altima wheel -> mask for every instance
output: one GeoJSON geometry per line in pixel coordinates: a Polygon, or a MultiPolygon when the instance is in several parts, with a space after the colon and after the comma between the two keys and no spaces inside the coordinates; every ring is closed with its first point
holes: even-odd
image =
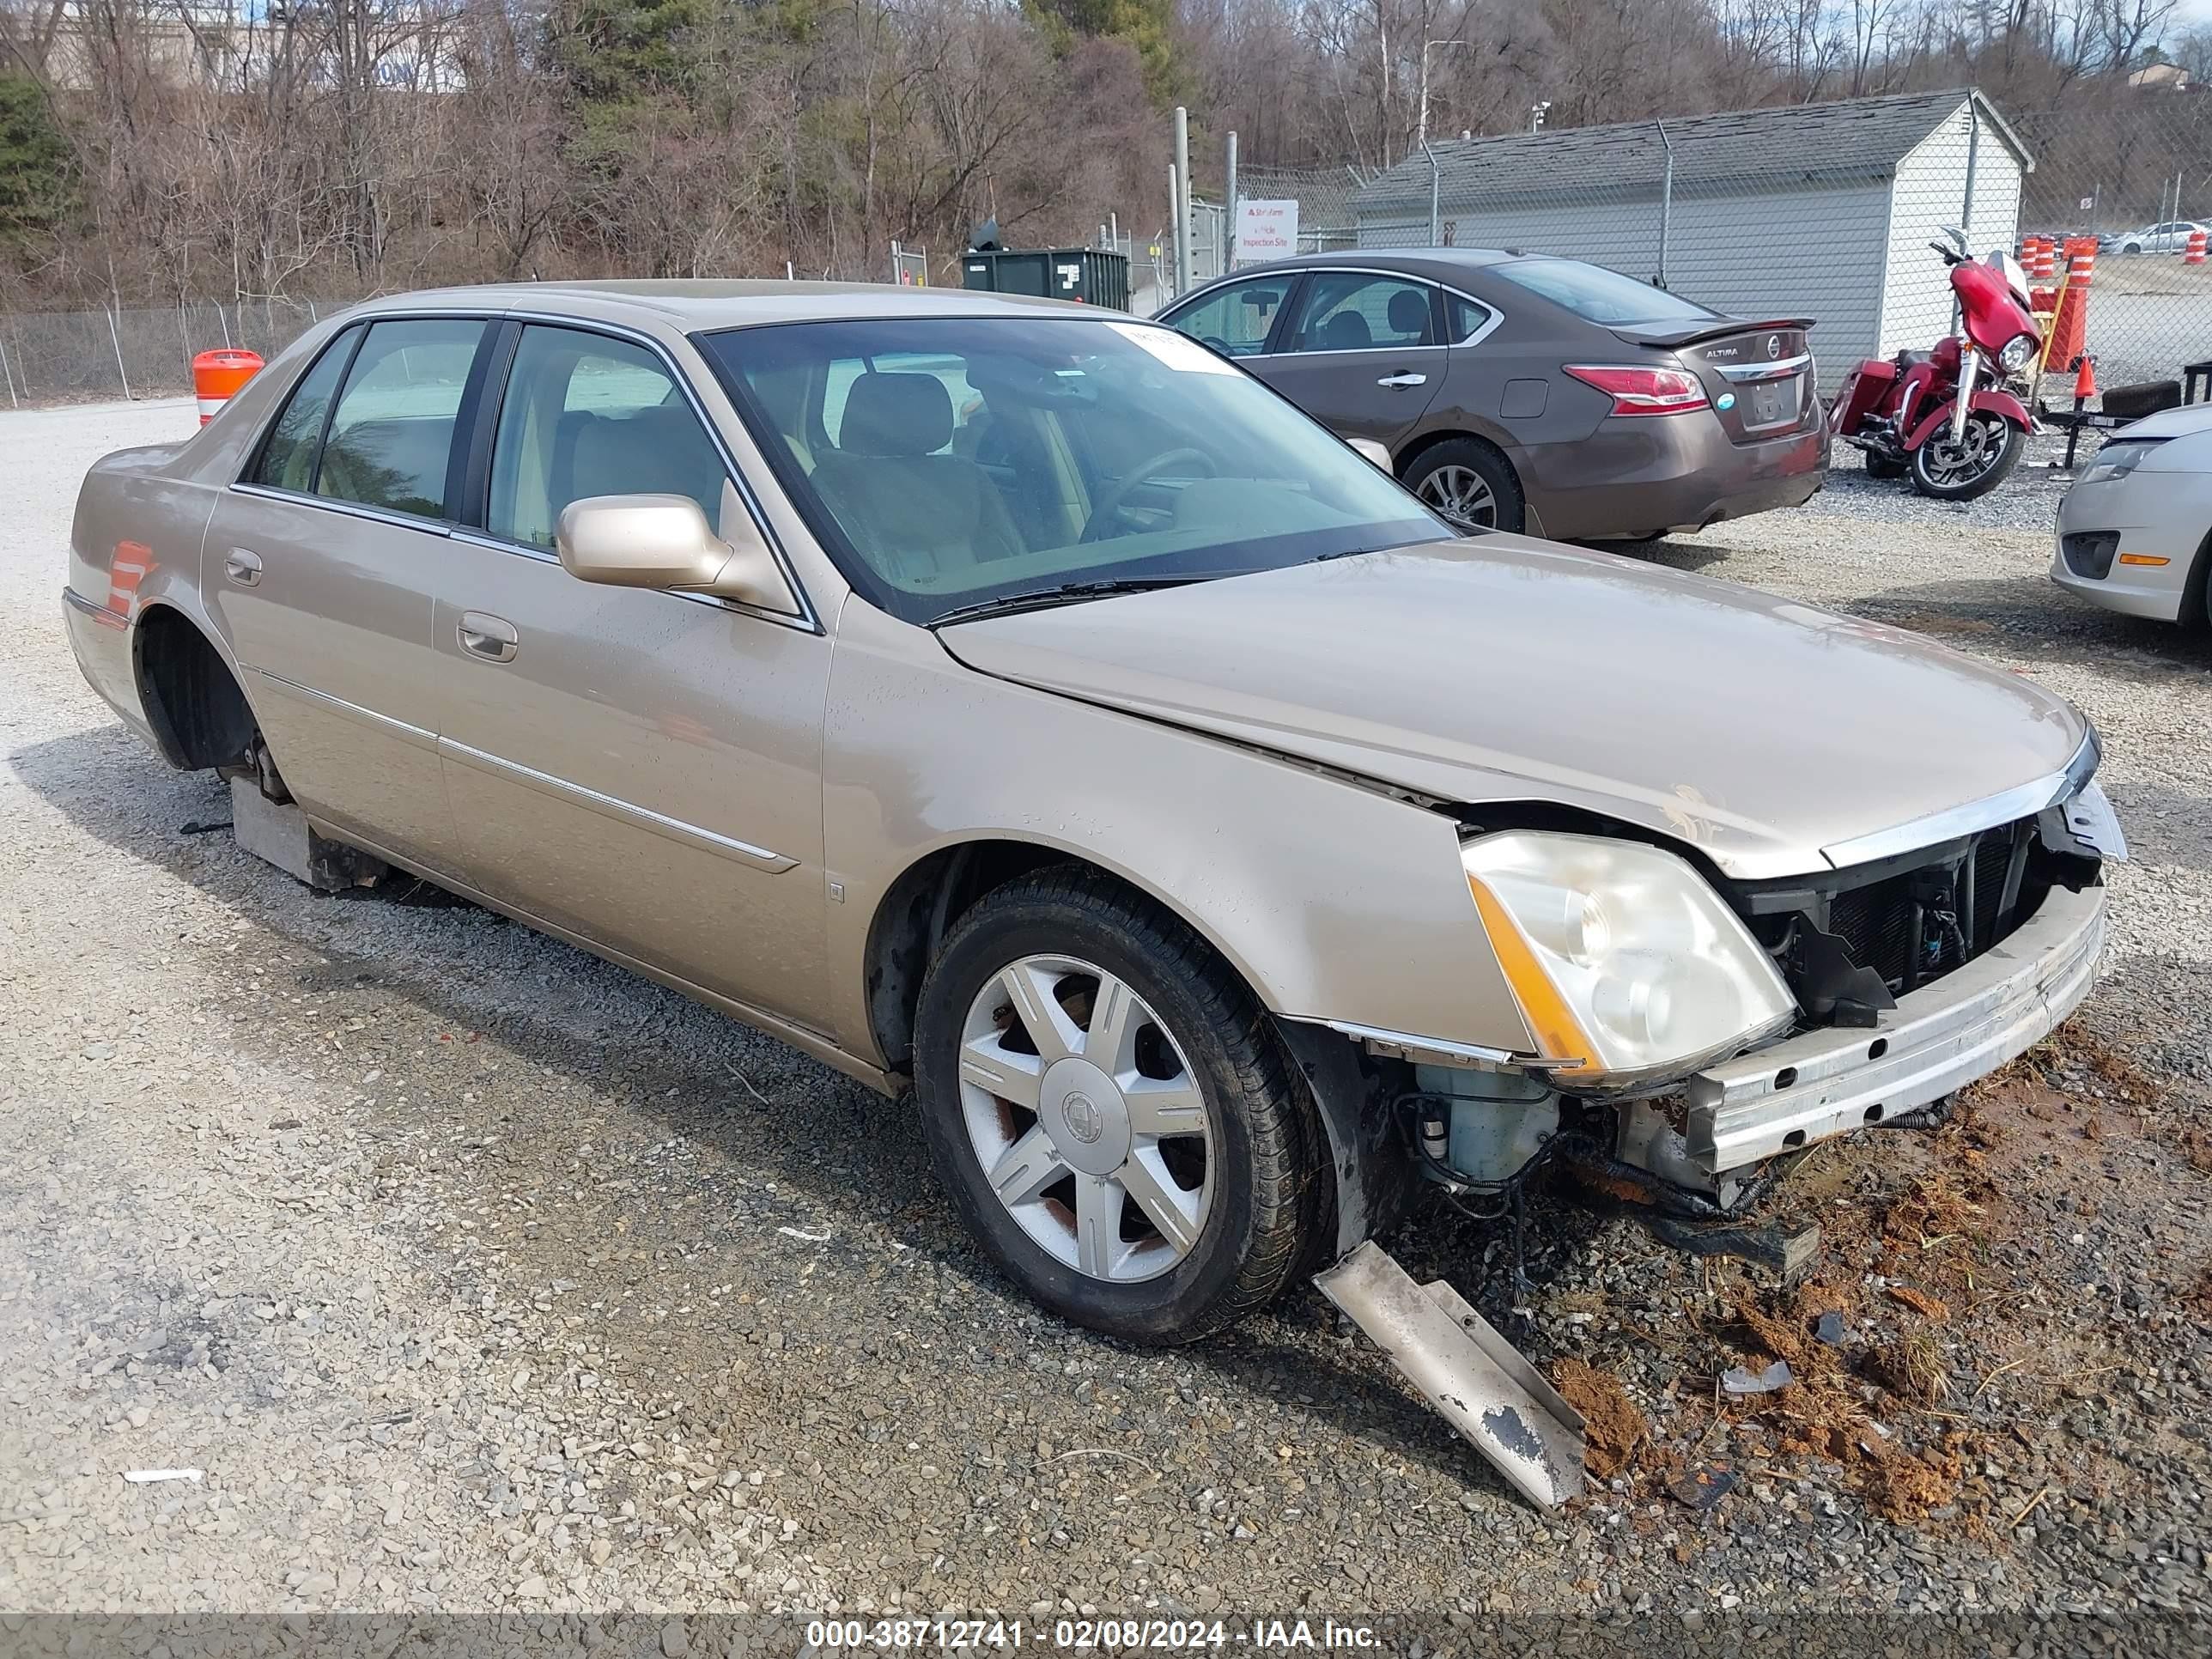
{"type": "Polygon", "coordinates": [[[1267,1301],[1288,1278],[1304,1237],[1310,1175],[1308,1115],[1282,1061],[1272,1029],[1244,986],[1188,927],[1107,883],[1073,869],[1029,878],[988,896],[954,927],[927,974],[917,1027],[917,1091],[933,1157],[963,1218],[1009,1273],[1038,1300],[1075,1321],[1132,1340],[1174,1342],[1199,1337],[1267,1301]]]}
{"type": "Polygon", "coordinates": [[[1407,470],[1403,481],[1425,503],[1462,532],[1496,530],[1518,532],[1525,520],[1522,494],[1512,470],[1498,453],[1480,441],[1451,438],[1423,452],[1407,470]]]}

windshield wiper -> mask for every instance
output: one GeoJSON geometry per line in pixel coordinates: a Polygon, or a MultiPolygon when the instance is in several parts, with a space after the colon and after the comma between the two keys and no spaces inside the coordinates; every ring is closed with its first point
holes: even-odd
{"type": "Polygon", "coordinates": [[[1215,580],[1221,572],[1082,580],[985,599],[958,606],[938,616],[926,625],[931,628],[1096,599],[1181,586],[1215,580]]]}

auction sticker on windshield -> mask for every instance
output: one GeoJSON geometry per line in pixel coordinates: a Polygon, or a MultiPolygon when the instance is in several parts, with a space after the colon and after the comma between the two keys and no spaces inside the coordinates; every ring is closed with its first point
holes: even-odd
{"type": "Polygon", "coordinates": [[[1108,325],[1170,368],[1184,372],[1234,374],[1237,371],[1195,341],[1170,328],[1117,323],[1108,325]]]}

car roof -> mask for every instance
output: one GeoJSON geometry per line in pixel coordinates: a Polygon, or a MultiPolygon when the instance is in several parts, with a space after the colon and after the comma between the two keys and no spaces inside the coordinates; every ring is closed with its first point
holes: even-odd
{"type": "Polygon", "coordinates": [[[546,282],[471,285],[383,296],[356,309],[365,316],[422,310],[461,310],[552,313],[611,322],[654,323],[692,331],[787,322],[891,318],[968,317],[1019,314],[1131,320],[1125,313],[1072,301],[946,288],[893,286],[885,283],[679,279],[546,282]]]}
{"type": "Polygon", "coordinates": [[[1300,256],[1262,264],[1240,265],[1230,275],[1240,279],[1279,271],[1286,273],[1311,269],[1361,269],[1411,275],[1448,283],[1457,276],[1528,258],[1547,258],[1555,256],[1526,255],[1511,249],[1465,247],[1402,249],[1359,247],[1300,256]]]}

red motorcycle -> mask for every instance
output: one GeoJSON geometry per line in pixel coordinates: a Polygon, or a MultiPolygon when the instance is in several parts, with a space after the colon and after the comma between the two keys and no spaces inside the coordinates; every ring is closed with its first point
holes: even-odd
{"type": "Polygon", "coordinates": [[[1952,232],[1957,245],[1929,244],[1947,264],[1961,322],[1960,331],[1928,351],[1903,351],[1892,360],[1867,360],[1850,374],[1832,408],[1830,434],[1863,450],[1869,476],[1893,478],[1910,473],[1917,490],[1937,500],[1969,501],[1992,490],[2014,468],[2033,423],[2027,404],[2009,386],[2035,362],[2041,343],[2025,274],[2012,255],[2000,251],[1977,263],[1965,251],[1963,233],[1952,232]]]}

